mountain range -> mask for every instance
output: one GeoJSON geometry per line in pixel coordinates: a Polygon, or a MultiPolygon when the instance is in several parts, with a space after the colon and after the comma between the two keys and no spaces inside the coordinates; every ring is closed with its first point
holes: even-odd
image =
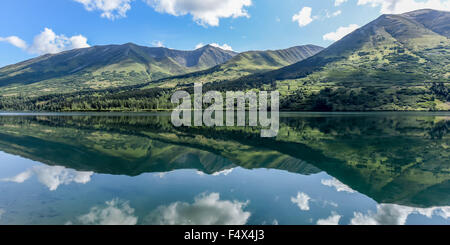
{"type": "Polygon", "coordinates": [[[159,47],[148,47],[140,46],[130,43],[122,45],[110,45],[71,50],[56,54],[48,54],[0,69],[0,85],[4,93],[25,92],[27,87],[36,88],[44,87],[44,92],[51,93],[64,93],[76,91],[82,89],[98,89],[108,87],[115,87],[128,85],[196,71],[206,69],[225,62],[237,54],[236,52],[224,50],[208,45],[192,51],[182,51],[159,47]],[[51,90],[50,86],[56,88],[51,90]]]}
{"type": "Polygon", "coordinates": [[[148,48],[131,44],[93,47],[44,56],[0,69],[0,110],[151,110],[170,109],[169,96],[173,91],[190,85],[195,82],[207,83],[206,89],[222,90],[277,89],[281,95],[281,106],[282,110],[345,111],[390,110],[450,110],[450,12],[424,9],[398,15],[384,15],[349,34],[325,49],[312,45],[300,46],[278,51],[252,51],[239,54],[210,46],[193,51],[178,51],[161,48],[148,48]]]}

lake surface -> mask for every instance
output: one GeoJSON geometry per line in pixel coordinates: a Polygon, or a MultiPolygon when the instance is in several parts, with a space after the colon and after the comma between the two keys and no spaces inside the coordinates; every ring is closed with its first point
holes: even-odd
{"type": "Polygon", "coordinates": [[[0,114],[0,224],[273,224],[287,225],[314,224],[450,224],[450,113],[287,113],[281,115],[278,138],[260,138],[258,128],[174,128],[170,122],[170,114],[0,114]]]}

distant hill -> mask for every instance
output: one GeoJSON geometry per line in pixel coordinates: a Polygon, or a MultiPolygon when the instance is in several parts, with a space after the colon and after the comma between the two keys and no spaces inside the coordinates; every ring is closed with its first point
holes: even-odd
{"type": "Polygon", "coordinates": [[[169,78],[157,82],[159,83],[151,84],[149,87],[159,86],[164,87],[174,87],[178,85],[187,84],[198,82],[207,83],[226,80],[230,80],[253,74],[261,73],[275,70],[295,63],[317,54],[325,48],[314,45],[303,45],[280,50],[254,51],[243,52],[235,56],[226,62],[209,69],[201,71],[169,78]]]}
{"type": "Polygon", "coordinates": [[[122,86],[144,82],[206,69],[223,63],[234,57],[237,53],[208,45],[193,51],[181,51],[164,48],[139,46],[131,43],[116,45],[96,46],[88,48],[71,50],[56,54],[48,54],[16,64],[0,68],[0,85],[3,95],[31,96],[38,91],[42,93],[61,93],[72,92],[83,89],[97,89],[122,86]]]}

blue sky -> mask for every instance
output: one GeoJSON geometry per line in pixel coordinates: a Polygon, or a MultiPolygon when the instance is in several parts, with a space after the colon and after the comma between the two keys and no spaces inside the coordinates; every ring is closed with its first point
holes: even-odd
{"type": "Polygon", "coordinates": [[[446,10],[450,10],[450,0],[266,0],[38,0],[2,0],[0,11],[0,66],[11,64],[46,53],[55,53],[67,49],[109,44],[121,44],[129,42],[147,46],[163,45],[169,48],[187,50],[191,50],[200,44],[216,43],[226,48],[231,48],[236,51],[279,49],[306,44],[314,44],[326,47],[354,29],[367,23],[384,13],[400,13],[424,7],[446,10]]]}

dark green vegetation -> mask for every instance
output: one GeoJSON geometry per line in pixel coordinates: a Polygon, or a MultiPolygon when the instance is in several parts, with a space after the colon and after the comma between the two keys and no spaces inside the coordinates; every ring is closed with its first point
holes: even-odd
{"type": "Polygon", "coordinates": [[[359,192],[367,195],[380,203],[391,203],[421,207],[446,206],[450,204],[448,192],[450,181],[450,122],[448,114],[411,113],[350,114],[346,115],[326,114],[290,114],[281,117],[279,134],[277,138],[261,138],[258,130],[254,128],[176,128],[171,125],[169,115],[137,116],[124,115],[108,116],[52,116],[0,117],[0,150],[51,165],[59,165],[81,171],[93,171],[99,173],[135,176],[147,172],[163,172],[179,169],[196,169],[209,174],[239,166],[247,169],[262,168],[271,168],[302,174],[311,174],[324,171],[359,192]]]}
{"type": "MultiPolygon", "coordinates": [[[[281,109],[296,111],[351,111],[450,110],[450,33],[450,12],[427,10],[419,10],[401,15],[384,15],[348,35],[322,51],[321,48],[309,45],[279,51],[247,52],[238,55],[224,63],[208,69],[192,73],[179,70],[179,76],[165,78],[149,77],[147,70],[120,69],[116,66],[107,66],[109,73],[100,73],[102,79],[92,80],[89,73],[77,78],[75,83],[66,77],[54,79],[25,86],[7,85],[12,81],[25,83],[20,74],[8,73],[10,77],[0,79],[0,110],[57,111],[144,111],[169,109],[173,107],[169,102],[170,95],[178,89],[185,89],[195,82],[206,83],[204,90],[279,90],[281,94],[281,109]],[[90,86],[66,89],[74,84],[78,85],[82,81],[90,86]],[[122,74],[128,74],[118,80],[127,82],[110,83],[122,74]],[[94,81],[95,86],[88,81],[94,81]]],[[[14,65],[0,70],[0,77],[5,76],[5,71],[14,65]]],[[[85,62],[81,63],[67,70],[71,71],[85,62]]],[[[160,77],[169,76],[169,71],[160,77]]],[[[195,66],[198,71],[202,65],[195,66]]]]}

